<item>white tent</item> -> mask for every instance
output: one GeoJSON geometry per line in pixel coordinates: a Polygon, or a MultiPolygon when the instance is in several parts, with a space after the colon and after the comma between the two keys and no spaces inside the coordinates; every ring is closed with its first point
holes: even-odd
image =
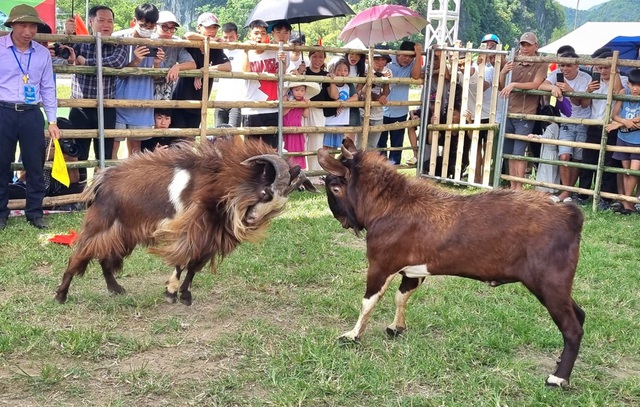
{"type": "Polygon", "coordinates": [[[594,51],[610,42],[614,38],[621,36],[629,37],[640,36],[640,23],[636,22],[588,22],[575,30],[555,41],[540,48],[538,52],[551,54],[555,54],[558,48],[564,45],[570,45],[574,47],[578,55],[591,55],[594,51]]]}

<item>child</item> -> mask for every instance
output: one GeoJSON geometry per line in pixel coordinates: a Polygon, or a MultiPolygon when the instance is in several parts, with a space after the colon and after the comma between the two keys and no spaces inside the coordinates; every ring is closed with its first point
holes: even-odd
{"type": "MultiPolygon", "coordinates": [[[[386,75],[384,73],[387,63],[391,61],[390,56],[386,54],[374,53],[373,58],[373,62],[369,68],[374,68],[374,77],[381,77],[386,75]]],[[[372,100],[378,102],[383,105],[387,104],[387,96],[390,92],[389,84],[382,85],[378,83],[373,85],[370,91],[372,95],[372,100]]],[[[363,146],[362,134],[356,135],[356,147],[366,149],[376,149],[381,135],[381,131],[372,132],[370,131],[368,135],[367,145],[363,146]]],[[[370,126],[383,125],[383,107],[371,107],[369,121],[370,126]]],[[[365,100],[366,87],[359,91],[359,100],[365,100]]],[[[364,125],[364,117],[365,109],[360,107],[360,116],[364,125]]],[[[376,47],[381,49],[381,46],[376,47]]]]}
{"type": "MultiPolygon", "coordinates": [[[[320,93],[319,83],[311,82],[306,83],[302,82],[290,82],[288,86],[287,100],[291,101],[302,102],[308,105],[310,98],[320,93]]],[[[283,109],[283,126],[287,127],[298,127],[302,126],[302,120],[309,117],[309,107],[293,107],[283,109]]],[[[283,136],[284,148],[289,152],[299,152],[306,151],[306,146],[305,135],[302,133],[285,133],[283,136]]],[[[303,169],[307,169],[305,156],[292,156],[290,159],[293,164],[299,165],[303,169]]]]}
{"type": "MultiPolygon", "coordinates": [[[[325,126],[346,126],[350,124],[350,109],[345,107],[337,108],[324,108],[325,126]]],[[[358,98],[356,89],[353,84],[345,83],[340,84],[331,84],[337,88],[338,98],[341,102],[350,101],[357,101],[358,98]]],[[[323,141],[323,147],[329,149],[336,149],[341,147],[343,138],[346,137],[353,139],[351,134],[337,133],[325,133],[323,141]]],[[[340,59],[333,65],[333,73],[335,77],[349,77],[349,65],[348,61],[344,59],[340,59]]]]}
{"type": "MultiPolygon", "coordinates": [[[[634,147],[640,147],[640,102],[634,101],[622,101],[618,100],[615,104],[612,115],[613,122],[604,128],[608,131],[619,129],[618,132],[617,146],[634,147]]],[[[615,152],[612,158],[621,161],[623,169],[640,170],[640,154],[624,152],[615,152]]],[[[628,71],[628,89],[622,89],[618,94],[623,94],[636,96],[640,96],[640,69],[635,68],[628,71]]],[[[632,197],[634,194],[634,190],[638,182],[638,176],[623,174],[623,183],[624,195],[632,197]]],[[[620,214],[628,215],[636,212],[632,202],[622,201],[622,207],[615,211],[620,214]]]]}
{"type": "MultiPolygon", "coordinates": [[[[156,149],[166,149],[172,144],[182,139],[181,138],[169,137],[153,137],[153,138],[143,141],[141,146],[142,150],[153,151],[156,149]]],[[[172,118],[170,109],[165,109],[159,108],[154,110],[154,129],[166,129],[170,128],[172,118]]]]}

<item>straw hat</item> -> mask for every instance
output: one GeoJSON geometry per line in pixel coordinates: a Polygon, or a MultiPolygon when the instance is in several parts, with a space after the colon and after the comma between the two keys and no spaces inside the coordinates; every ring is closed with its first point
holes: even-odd
{"type": "Polygon", "coordinates": [[[309,99],[319,94],[321,90],[319,83],[315,82],[289,82],[284,84],[284,88],[285,94],[289,89],[300,86],[306,86],[306,90],[305,97],[309,99]]]}
{"type": "Polygon", "coordinates": [[[16,6],[12,8],[8,17],[4,23],[5,27],[11,27],[12,24],[17,23],[33,23],[41,25],[45,23],[40,19],[36,9],[26,4],[22,4],[16,6]]]}

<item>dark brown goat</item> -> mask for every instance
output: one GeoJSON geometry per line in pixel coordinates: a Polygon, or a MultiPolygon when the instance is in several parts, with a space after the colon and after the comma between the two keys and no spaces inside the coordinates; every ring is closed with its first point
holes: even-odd
{"type": "Polygon", "coordinates": [[[210,262],[212,268],[242,242],[259,240],[271,219],[280,213],[288,198],[288,194],[307,179],[297,166],[290,169],[287,162],[273,153],[273,149],[262,142],[249,140],[245,142],[238,138],[226,138],[215,142],[183,143],[169,149],[136,155],[124,161],[119,165],[100,172],[87,192],[88,208],[81,231],[56,294],[56,300],[61,303],[65,302],[70,284],[75,275],[83,275],[90,261],[95,258],[99,260],[109,292],[120,294],[126,291],[116,282],[115,275],[122,268],[124,258],[129,255],[138,244],[149,246],[151,251],[176,268],[167,284],[166,297],[175,303],[182,270],[188,273],[179,289],[181,302],[190,306],[192,299],[189,290],[194,274],[210,262]]]}
{"type": "Polygon", "coordinates": [[[405,177],[376,152],[357,152],[352,143],[345,141],[341,155],[337,160],[321,148],[318,152],[320,165],[329,173],[325,181],[329,205],[334,217],[346,228],[352,228],[356,233],[366,229],[367,256],[369,263],[365,293],[359,318],[354,328],[340,337],[347,340],[357,341],[364,331],[374,307],[397,273],[403,277],[395,298],[396,312],[394,322],[386,328],[389,335],[396,336],[405,331],[405,310],[408,299],[428,275],[453,275],[484,281],[495,287],[505,283],[520,282],[535,295],[547,309],[563,336],[564,346],[557,369],[546,381],[547,386],[567,386],[580,348],[585,313],[571,298],[572,285],[578,261],[583,214],[574,204],[554,204],[543,193],[500,190],[466,196],[452,194],[436,186],[430,181],[405,177]]]}

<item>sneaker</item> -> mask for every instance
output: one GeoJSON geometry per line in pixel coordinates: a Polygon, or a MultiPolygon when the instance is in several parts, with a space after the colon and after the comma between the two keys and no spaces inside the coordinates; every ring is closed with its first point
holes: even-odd
{"type": "Polygon", "coordinates": [[[565,198],[561,201],[564,203],[569,203],[573,202],[573,198],[572,197],[569,197],[565,198]]]}
{"type": "Polygon", "coordinates": [[[406,161],[407,166],[408,165],[416,165],[417,163],[417,158],[415,157],[413,157],[411,158],[406,161]]]}
{"type": "Polygon", "coordinates": [[[560,198],[559,197],[555,195],[551,195],[550,198],[551,201],[555,203],[559,203],[560,202],[560,198]]]}

